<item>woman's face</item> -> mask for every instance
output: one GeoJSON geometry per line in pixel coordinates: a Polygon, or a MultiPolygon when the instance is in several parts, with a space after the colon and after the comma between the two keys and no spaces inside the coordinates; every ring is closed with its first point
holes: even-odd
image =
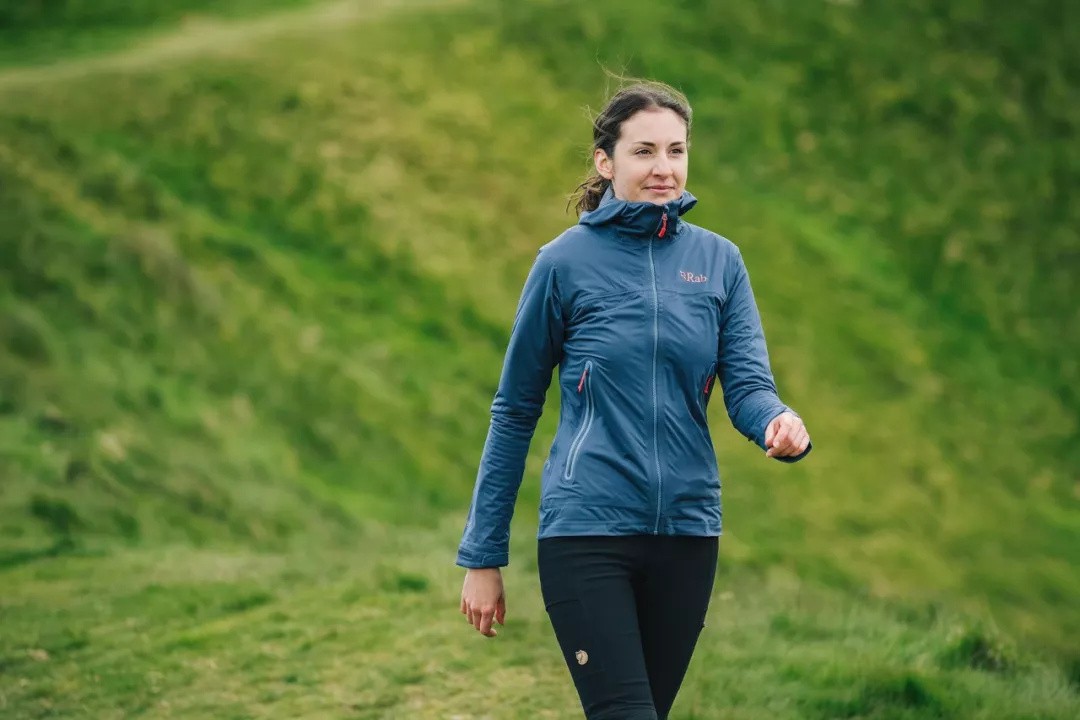
{"type": "Polygon", "coordinates": [[[662,204],[681,197],[685,187],[688,162],[687,127],[682,118],[669,108],[654,108],[636,112],[622,123],[620,135],[611,158],[601,148],[594,151],[594,161],[597,172],[603,177],[612,181],[615,197],[621,200],[662,204]]]}

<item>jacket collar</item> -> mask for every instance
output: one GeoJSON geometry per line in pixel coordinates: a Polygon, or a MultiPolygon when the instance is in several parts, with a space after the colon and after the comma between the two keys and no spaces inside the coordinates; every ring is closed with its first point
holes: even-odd
{"type": "Polygon", "coordinates": [[[579,219],[579,224],[597,226],[608,223],[616,226],[630,234],[645,237],[673,238],[679,230],[680,216],[695,206],[698,200],[690,193],[684,190],[680,198],[672,200],[662,206],[645,201],[632,202],[615,198],[612,186],[608,185],[596,210],[583,212],[579,219]]]}

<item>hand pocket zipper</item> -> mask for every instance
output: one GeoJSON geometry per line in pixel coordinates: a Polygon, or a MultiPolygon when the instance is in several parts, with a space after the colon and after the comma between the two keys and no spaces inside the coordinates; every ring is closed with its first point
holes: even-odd
{"type": "Polygon", "coordinates": [[[564,476],[565,480],[571,480],[575,462],[591,426],[594,414],[592,382],[591,376],[593,364],[590,359],[586,363],[577,387],[577,393],[585,392],[585,406],[580,427],[571,444],[568,455],[564,476]]]}
{"type": "Polygon", "coordinates": [[[713,362],[710,366],[705,379],[699,389],[699,401],[703,414],[707,409],[707,405],[712,392],[716,373],[717,363],[713,362]]]}

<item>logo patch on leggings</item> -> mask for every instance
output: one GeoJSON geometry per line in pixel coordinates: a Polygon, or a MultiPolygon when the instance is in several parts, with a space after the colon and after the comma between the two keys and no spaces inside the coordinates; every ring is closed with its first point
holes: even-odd
{"type": "Polygon", "coordinates": [[[577,661],[579,665],[583,665],[587,663],[589,658],[587,652],[583,650],[578,650],[575,654],[577,661]]]}

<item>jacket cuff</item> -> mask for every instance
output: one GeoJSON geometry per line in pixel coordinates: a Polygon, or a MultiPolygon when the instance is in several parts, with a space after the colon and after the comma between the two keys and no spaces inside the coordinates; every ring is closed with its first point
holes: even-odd
{"type": "Polygon", "coordinates": [[[776,456],[772,459],[787,463],[792,463],[802,459],[813,449],[812,441],[810,441],[806,449],[801,453],[795,456],[776,456]]]}
{"type": "Polygon", "coordinates": [[[507,566],[509,561],[508,552],[480,552],[469,550],[463,547],[459,547],[456,560],[456,565],[467,568],[477,568],[500,567],[507,566]]]}

